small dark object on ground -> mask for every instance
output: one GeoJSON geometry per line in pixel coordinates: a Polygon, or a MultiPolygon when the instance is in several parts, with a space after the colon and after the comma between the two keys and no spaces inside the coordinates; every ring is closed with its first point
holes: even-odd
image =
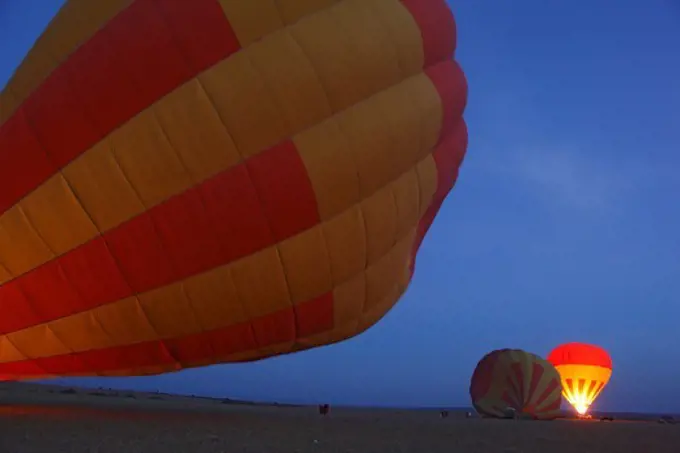
{"type": "Polygon", "coordinates": [[[675,424],[679,422],[673,418],[675,417],[665,415],[667,416],[662,416],[658,421],[658,423],[663,424],[675,424]]]}
{"type": "Polygon", "coordinates": [[[448,411],[445,410],[440,412],[440,417],[443,418],[447,418],[449,415],[449,411],[448,411]]]}
{"type": "Polygon", "coordinates": [[[74,389],[68,388],[70,389],[65,389],[60,391],[61,394],[75,394],[77,393],[74,389]]]}
{"type": "Polygon", "coordinates": [[[88,395],[93,396],[108,396],[108,394],[104,392],[99,391],[95,391],[93,392],[89,392],[88,395]]]}
{"type": "Polygon", "coordinates": [[[604,416],[600,418],[600,421],[608,421],[613,422],[614,420],[614,418],[610,416],[604,416]]]}
{"type": "Polygon", "coordinates": [[[516,409],[512,407],[507,407],[503,412],[503,418],[508,419],[517,419],[518,415],[516,409]]]}
{"type": "Polygon", "coordinates": [[[323,416],[325,416],[329,413],[330,409],[330,408],[329,404],[322,404],[324,405],[319,405],[319,414],[323,416]]]}

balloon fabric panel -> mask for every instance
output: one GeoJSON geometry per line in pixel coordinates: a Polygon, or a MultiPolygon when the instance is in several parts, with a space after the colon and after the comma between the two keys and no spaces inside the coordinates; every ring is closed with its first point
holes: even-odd
{"type": "Polygon", "coordinates": [[[0,376],[9,380],[60,375],[107,375],[152,374],[214,363],[248,361],[331,343],[354,336],[378,322],[400,297],[410,281],[416,251],[443,200],[453,186],[467,145],[467,131],[461,117],[467,93],[464,75],[451,57],[455,46],[455,25],[444,1],[300,1],[280,3],[286,8],[248,8],[244,2],[204,0],[182,3],[146,0],[91,2],[71,0],[64,5],[0,96],[0,306],[9,315],[0,319],[0,376]]]}

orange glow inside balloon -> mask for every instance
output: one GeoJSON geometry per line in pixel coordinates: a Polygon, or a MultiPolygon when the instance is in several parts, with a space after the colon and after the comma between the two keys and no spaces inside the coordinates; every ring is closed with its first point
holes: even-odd
{"type": "Polygon", "coordinates": [[[570,343],[559,346],[550,353],[548,360],[553,364],[560,374],[563,388],[563,396],[569,402],[579,415],[583,416],[587,414],[592,404],[598,397],[611,378],[612,370],[612,361],[608,353],[603,349],[597,346],[580,343],[570,343]]]}

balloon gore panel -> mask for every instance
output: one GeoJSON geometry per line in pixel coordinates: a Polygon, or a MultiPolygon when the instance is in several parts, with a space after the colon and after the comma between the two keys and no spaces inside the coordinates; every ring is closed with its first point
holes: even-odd
{"type": "Polygon", "coordinates": [[[0,377],[13,380],[63,376],[117,376],[154,374],[217,363],[257,360],[336,342],[355,336],[380,320],[400,298],[412,278],[416,253],[446,196],[454,186],[467,146],[467,130],[462,116],[467,98],[467,80],[454,58],[457,26],[445,0],[289,0],[269,9],[261,2],[202,0],[67,0],[0,94],[0,377]]]}

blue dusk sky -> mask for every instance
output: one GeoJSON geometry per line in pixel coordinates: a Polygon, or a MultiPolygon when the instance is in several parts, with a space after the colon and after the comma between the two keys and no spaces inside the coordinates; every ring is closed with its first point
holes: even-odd
{"type": "MultiPolygon", "coordinates": [[[[605,347],[613,356],[615,374],[596,405],[605,410],[680,411],[680,177],[680,5],[673,0],[592,0],[580,2],[533,0],[459,0],[451,2],[458,24],[458,57],[469,81],[469,99],[466,114],[471,141],[458,184],[445,203],[421,249],[414,281],[404,297],[380,323],[356,338],[335,345],[249,364],[224,365],[147,378],[65,380],[73,384],[144,389],[260,400],[402,406],[469,405],[468,388],[471,372],[483,354],[498,347],[522,348],[544,356],[559,343],[571,341],[591,342],[605,347]]],[[[63,1],[0,0],[0,87],[4,84],[63,1]]]]}

